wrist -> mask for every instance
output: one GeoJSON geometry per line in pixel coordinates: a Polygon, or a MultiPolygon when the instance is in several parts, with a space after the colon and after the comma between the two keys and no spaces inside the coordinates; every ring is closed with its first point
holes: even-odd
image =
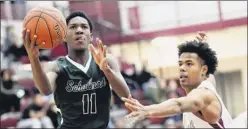
{"type": "Polygon", "coordinates": [[[148,107],[149,106],[144,106],[145,117],[147,117],[145,118],[151,117],[151,113],[148,107]]]}
{"type": "Polygon", "coordinates": [[[39,61],[39,57],[29,56],[28,55],[30,63],[36,62],[39,61]]]}
{"type": "Polygon", "coordinates": [[[110,69],[111,68],[107,68],[107,69],[102,70],[103,72],[106,76],[112,73],[110,69]]]}

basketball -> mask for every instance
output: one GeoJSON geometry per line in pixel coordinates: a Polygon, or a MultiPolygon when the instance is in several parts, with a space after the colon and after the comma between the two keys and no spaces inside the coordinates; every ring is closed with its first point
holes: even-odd
{"type": "Polygon", "coordinates": [[[40,6],[32,9],[28,12],[27,13],[24,19],[23,26],[25,28],[30,30],[30,40],[32,40],[34,35],[38,35],[37,36],[36,44],[34,44],[40,48],[38,49],[50,49],[55,47],[64,40],[64,39],[66,35],[66,28],[67,28],[65,19],[62,13],[57,9],[53,7],[40,7],[40,6]],[[45,42],[45,44],[41,44],[44,42],[45,42]]]}

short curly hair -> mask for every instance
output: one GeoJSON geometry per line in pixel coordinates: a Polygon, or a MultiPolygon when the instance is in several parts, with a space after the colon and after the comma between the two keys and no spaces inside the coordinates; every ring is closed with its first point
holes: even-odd
{"type": "Polygon", "coordinates": [[[218,64],[218,61],[216,56],[216,52],[211,49],[208,44],[209,43],[201,42],[196,41],[198,40],[195,40],[191,41],[187,41],[184,43],[179,45],[178,48],[178,54],[180,58],[181,54],[186,52],[195,53],[204,61],[204,64],[208,66],[208,68],[207,75],[212,74],[215,72],[218,64]]]}
{"type": "MultiPolygon", "coordinates": [[[[86,19],[88,22],[90,29],[91,34],[92,32],[94,27],[92,22],[88,16],[87,15],[87,14],[81,11],[74,11],[76,12],[72,12],[68,17],[67,15],[66,22],[67,26],[68,25],[71,19],[72,19],[78,16],[86,19]]],[[[68,47],[66,42],[64,42],[67,53],[68,53],[68,47]]]]}
{"type": "Polygon", "coordinates": [[[88,18],[87,14],[81,11],[74,11],[76,12],[72,12],[66,19],[66,24],[68,25],[71,19],[72,19],[78,16],[86,19],[88,22],[90,28],[90,32],[94,31],[93,30],[93,24],[89,17],[88,18]]]}

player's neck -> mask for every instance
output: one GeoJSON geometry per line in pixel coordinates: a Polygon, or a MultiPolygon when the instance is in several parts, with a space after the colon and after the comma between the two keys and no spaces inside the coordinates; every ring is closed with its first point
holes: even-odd
{"type": "Polygon", "coordinates": [[[187,94],[191,92],[192,90],[197,88],[201,83],[199,84],[193,85],[185,87],[184,88],[184,89],[186,93],[187,94]]]}
{"type": "Polygon", "coordinates": [[[195,88],[184,88],[184,89],[186,93],[187,94],[188,94],[195,88]]]}
{"type": "Polygon", "coordinates": [[[74,61],[80,64],[85,65],[87,62],[89,58],[89,51],[87,50],[84,51],[80,50],[75,50],[75,51],[68,53],[68,56],[74,61]]]}

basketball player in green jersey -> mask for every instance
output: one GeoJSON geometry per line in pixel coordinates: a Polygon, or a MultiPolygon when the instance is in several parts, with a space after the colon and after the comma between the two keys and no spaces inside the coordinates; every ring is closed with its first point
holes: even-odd
{"type": "Polygon", "coordinates": [[[42,66],[39,60],[39,51],[35,44],[37,37],[36,35],[30,35],[28,28],[23,30],[23,38],[25,42],[24,44],[31,64],[34,80],[36,86],[42,94],[47,95],[53,93],[57,107],[61,110],[62,119],[61,120],[61,128],[107,128],[109,120],[110,106],[111,88],[117,93],[119,97],[127,97],[130,93],[129,89],[120,72],[117,61],[116,59],[106,52],[106,46],[98,39],[96,40],[98,49],[95,48],[91,43],[93,40],[92,31],[93,29],[92,24],[87,15],[82,12],[73,12],[66,18],[67,28],[67,35],[65,39],[67,45],[68,55],[57,59],[57,60],[49,62],[42,66]],[[32,41],[28,40],[33,36],[32,41]]]}

